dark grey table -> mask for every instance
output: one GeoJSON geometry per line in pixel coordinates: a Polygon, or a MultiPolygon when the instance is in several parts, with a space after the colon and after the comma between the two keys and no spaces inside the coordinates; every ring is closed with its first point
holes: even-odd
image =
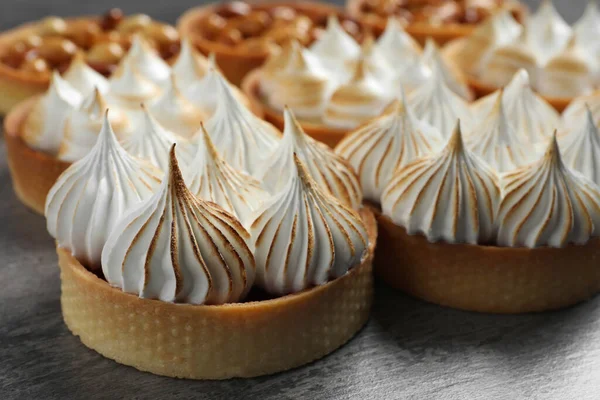
{"type": "MultiPolygon", "coordinates": [[[[60,316],[59,279],[53,242],[46,232],[44,219],[23,208],[14,196],[4,155],[4,141],[0,140],[0,399],[156,399],[179,398],[226,399],[531,399],[581,400],[600,399],[600,297],[561,312],[516,316],[497,316],[462,312],[423,303],[378,284],[372,317],[366,327],[346,346],[323,359],[305,367],[268,377],[217,382],[195,382],[159,377],[117,364],[89,350],[70,334],[60,316]]],[[[157,2],[134,0],[115,2],[60,0],[0,0],[0,29],[5,29],[25,21],[51,14],[66,15],[101,12],[115,3],[129,12],[142,11],[171,22],[194,2],[183,0],[157,2]]],[[[572,20],[581,13],[584,1],[558,0],[560,9],[572,20]]]]}

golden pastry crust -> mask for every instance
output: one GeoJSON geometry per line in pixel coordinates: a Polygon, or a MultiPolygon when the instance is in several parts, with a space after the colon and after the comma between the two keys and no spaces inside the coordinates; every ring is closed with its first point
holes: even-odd
{"type": "MultiPolygon", "coordinates": [[[[499,88],[488,84],[470,74],[463,72],[464,77],[465,76],[469,86],[475,95],[476,99],[483,97],[501,88],[499,88]]],[[[460,55],[463,44],[464,45],[465,41],[459,38],[448,43],[444,46],[443,51],[444,55],[454,62],[455,65],[460,66],[460,55]]],[[[550,97],[539,95],[543,98],[558,111],[561,112],[566,108],[573,99],[565,97],[562,98],[550,97]]]]}
{"type": "Polygon", "coordinates": [[[8,164],[15,192],[17,196],[24,204],[38,213],[43,215],[47,193],[60,175],[71,164],[31,148],[21,138],[21,129],[29,112],[39,97],[36,96],[17,105],[4,119],[4,134],[6,146],[8,164]]]}
{"type": "Polygon", "coordinates": [[[214,306],[175,304],[140,298],[112,287],[86,269],[67,251],[57,248],[61,273],[61,305],[66,325],[86,346],[115,361],[157,374],[180,378],[203,379],[224,379],[234,377],[251,377],[275,373],[300,366],[325,356],[347,342],[367,322],[372,302],[372,261],[377,232],[374,215],[366,209],[360,212],[368,229],[370,240],[369,254],[362,264],[340,278],[321,286],[295,294],[269,300],[214,306]]]}
{"type": "MultiPolygon", "coordinates": [[[[406,32],[415,38],[420,44],[424,45],[428,37],[433,38],[437,43],[441,45],[458,38],[469,36],[478,25],[477,23],[453,23],[431,24],[424,22],[415,22],[408,24],[405,28],[406,32]]],[[[347,0],[346,7],[350,15],[360,21],[365,27],[369,28],[377,35],[384,31],[387,22],[386,18],[378,17],[374,18],[364,14],[362,10],[365,0],[347,0]]],[[[526,6],[518,2],[508,2],[504,6],[510,10],[520,22],[527,16],[527,10],[526,6]]]]}
{"type": "MultiPolygon", "coordinates": [[[[192,42],[203,54],[207,55],[211,53],[215,54],[217,64],[227,78],[235,85],[240,85],[247,73],[262,65],[268,57],[270,53],[268,49],[246,48],[234,47],[209,39],[202,34],[198,28],[202,25],[201,21],[218,11],[222,4],[211,5],[193,8],[184,13],[177,22],[177,27],[181,35],[189,37],[192,42]]],[[[313,19],[321,19],[325,20],[328,15],[333,14],[341,15],[343,10],[333,5],[310,1],[295,2],[291,1],[258,1],[250,4],[258,9],[265,9],[277,7],[288,7],[313,19]]]]}
{"type": "Polygon", "coordinates": [[[431,243],[423,235],[409,235],[404,228],[396,225],[387,217],[377,213],[379,240],[375,264],[375,273],[387,283],[412,295],[433,303],[466,310],[496,313],[513,313],[536,312],[562,308],[581,302],[600,292],[600,269],[598,265],[598,256],[600,249],[600,238],[595,238],[582,246],[571,245],[564,248],[514,248],[461,244],[431,243]]]}
{"type": "MultiPolygon", "coordinates": [[[[256,69],[248,74],[241,84],[242,90],[252,105],[252,109],[260,109],[265,119],[283,132],[284,127],[284,120],[283,113],[273,109],[264,103],[259,92],[260,75],[261,73],[260,69],[256,69]]],[[[350,130],[327,127],[323,124],[299,121],[301,126],[306,134],[334,148],[350,130]]]]}

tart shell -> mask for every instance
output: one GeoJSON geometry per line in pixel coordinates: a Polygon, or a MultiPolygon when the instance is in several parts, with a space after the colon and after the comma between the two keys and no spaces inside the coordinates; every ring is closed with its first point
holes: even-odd
{"type": "MultiPolygon", "coordinates": [[[[264,116],[264,119],[283,131],[284,127],[284,120],[283,113],[276,110],[265,104],[261,97],[259,88],[261,69],[256,69],[248,74],[241,84],[242,90],[251,103],[253,109],[259,109],[264,116]]],[[[299,120],[302,127],[306,134],[326,144],[331,147],[335,147],[350,130],[331,128],[322,124],[303,121],[299,120]]]]}
{"type": "Polygon", "coordinates": [[[31,148],[25,143],[21,136],[21,129],[29,112],[39,97],[36,96],[17,105],[4,119],[4,135],[6,146],[8,164],[15,193],[22,203],[43,216],[45,205],[46,197],[50,189],[60,175],[71,164],[31,148]]]}
{"type": "Polygon", "coordinates": [[[368,229],[370,241],[369,254],[361,264],[342,277],[323,285],[295,294],[269,300],[213,306],[166,303],[161,301],[141,298],[112,287],[105,281],[87,270],[65,249],[57,248],[61,275],[61,305],[66,326],[88,347],[117,362],[160,375],[196,379],[224,379],[234,377],[251,377],[275,373],[300,366],[323,357],[348,341],[362,328],[368,319],[372,302],[372,261],[377,232],[375,219],[372,213],[365,209],[360,213],[368,229]]]}
{"type": "Polygon", "coordinates": [[[495,313],[513,313],[536,312],[563,308],[586,300],[600,292],[600,269],[598,265],[600,254],[600,238],[594,238],[584,245],[572,245],[562,248],[514,248],[463,244],[431,243],[423,235],[409,235],[404,228],[394,224],[390,218],[378,213],[379,240],[374,270],[385,282],[414,296],[433,303],[466,310],[495,313]]]}
{"type": "MultiPolygon", "coordinates": [[[[182,37],[187,36],[200,52],[207,55],[214,52],[217,64],[229,81],[239,86],[247,73],[263,64],[269,55],[268,51],[260,51],[234,48],[230,46],[207,39],[199,32],[197,28],[202,20],[209,15],[215,13],[222,4],[213,4],[205,6],[193,8],[184,13],[177,22],[177,27],[182,37]]],[[[279,6],[290,7],[306,15],[317,17],[343,13],[339,7],[323,3],[310,1],[259,1],[251,4],[255,6],[275,7],[279,6]]]]}

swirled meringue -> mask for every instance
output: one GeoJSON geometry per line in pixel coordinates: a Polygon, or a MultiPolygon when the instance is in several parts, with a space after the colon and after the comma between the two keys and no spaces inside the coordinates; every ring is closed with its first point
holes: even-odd
{"type": "Polygon", "coordinates": [[[205,128],[201,126],[201,132],[196,151],[196,155],[184,170],[185,180],[191,192],[201,199],[219,204],[226,211],[236,216],[244,226],[253,219],[254,214],[268,197],[268,193],[262,189],[259,181],[241,171],[235,169],[224,160],[218,152],[205,128]]]}
{"type": "MultiPolygon", "coordinates": [[[[327,27],[326,30],[320,38],[311,45],[310,51],[319,58],[323,65],[334,74],[339,74],[344,67],[345,63],[358,57],[361,51],[359,44],[340,26],[339,21],[336,15],[332,14],[328,17],[327,27]]],[[[339,81],[345,81],[342,76],[339,81]]]]}
{"type": "Polygon", "coordinates": [[[265,62],[260,69],[261,71],[259,79],[259,88],[262,96],[266,98],[270,95],[271,92],[277,88],[276,80],[280,73],[286,70],[291,61],[293,53],[297,44],[293,41],[286,41],[282,46],[278,46],[273,49],[265,62]]]}
{"type": "Polygon", "coordinates": [[[572,35],[571,27],[564,20],[553,5],[552,0],[544,0],[534,14],[530,16],[526,22],[527,40],[527,46],[533,50],[540,65],[545,65],[547,61],[566,47],[572,35]]]}
{"type": "MultiPolygon", "coordinates": [[[[74,162],[84,157],[94,147],[103,124],[104,117],[107,109],[107,105],[105,100],[97,88],[87,97],[79,108],[73,109],[65,119],[63,138],[57,156],[58,159],[68,162],[74,162]]],[[[108,115],[111,126],[118,137],[122,137],[128,130],[130,126],[128,117],[117,108],[113,108],[108,115]]]]}
{"type": "Polygon", "coordinates": [[[597,5],[596,0],[590,0],[587,5],[585,11],[581,17],[573,27],[574,36],[577,42],[581,44],[585,48],[592,51],[592,55],[596,57],[600,57],[600,43],[597,38],[600,37],[600,13],[597,5]]]}
{"type": "Polygon", "coordinates": [[[574,131],[568,133],[560,139],[560,145],[564,163],[571,168],[578,171],[598,185],[600,185],[600,134],[594,120],[591,111],[587,108],[585,122],[581,127],[574,131]]]}
{"type": "MultiPolygon", "coordinates": [[[[505,87],[503,97],[503,104],[506,115],[510,115],[510,121],[517,134],[524,140],[533,143],[539,142],[545,139],[556,129],[561,126],[560,117],[557,111],[548,103],[533,91],[529,82],[529,76],[525,70],[521,69],[515,75],[509,85],[505,87]]],[[[493,93],[473,103],[472,107],[474,115],[484,116],[489,114],[494,106],[496,99],[497,93],[493,93]]]]}
{"type": "Polygon", "coordinates": [[[388,93],[384,85],[373,76],[369,72],[364,59],[361,58],[356,66],[356,69],[353,76],[349,82],[338,87],[333,93],[325,109],[323,120],[326,125],[337,128],[348,129],[354,128],[363,122],[381,114],[382,112],[392,99],[388,93]]]}
{"type": "Polygon", "coordinates": [[[251,226],[250,231],[255,244],[255,254],[257,270],[257,283],[270,293],[281,294],[293,293],[344,275],[352,268],[360,264],[367,253],[368,245],[368,235],[360,217],[356,212],[344,206],[332,196],[324,193],[310,175],[298,157],[294,156],[295,167],[288,183],[263,209],[251,226]]]}
{"type": "Polygon", "coordinates": [[[363,40],[359,57],[358,57],[346,62],[346,70],[350,72],[349,76],[355,75],[358,65],[362,63],[366,71],[385,88],[396,76],[396,72],[393,66],[388,64],[387,60],[378,52],[375,46],[375,39],[370,35],[363,40]]]}
{"type": "Polygon", "coordinates": [[[517,132],[510,124],[505,112],[505,108],[503,104],[503,89],[493,94],[497,97],[494,106],[488,115],[479,124],[474,127],[473,131],[466,140],[467,147],[474,153],[479,156],[491,166],[496,171],[501,173],[513,170],[528,163],[530,160],[529,154],[526,150],[526,145],[522,143],[517,132]]]}
{"type": "Polygon", "coordinates": [[[383,191],[391,179],[394,172],[417,158],[436,152],[439,148],[442,142],[441,136],[438,130],[427,123],[416,118],[409,104],[404,99],[395,101],[390,110],[378,118],[372,120],[348,135],[336,146],[335,152],[347,160],[358,174],[365,198],[375,203],[379,203],[383,191]]]}
{"type": "Polygon", "coordinates": [[[563,164],[555,137],[554,136],[541,160],[503,176],[503,197],[498,210],[497,224],[498,236],[497,241],[499,246],[524,247],[534,248],[542,246],[563,247],[571,243],[584,245],[594,233],[595,227],[600,226],[600,190],[594,183],[575,171],[570,170],[563,164]]]}
{"type": "Polygon", "coordinates": [[[160,95],[161,89],[155,84],[140,74],[135,68],[130,58],[124,58],[115,72],[110,78],[109,97],[112,102],[131,109],[137,109],[140,103],[149,103],[160,95]]]}
{"type": "Polygon", "coordinates": [[[100,268],[100,259],[102,250],[109,234],[117,222],[129,208],[152,194],[153,190],[160,182],[158,171],[150,165],[129,155],[118,143],[106,115],[95,146],[85,157],[71,165],[58,179],[48,194],[45,207],[48,232],[56,239],[59,246],[70,250],[77,260],[92,270],[100,268]]]}
{"type": "Polygon", "coordinates": [[[213,52],[208,59],[198,52],[192,44],[189,38],[182,38],[180,52],[175,63],[173,64],[172,73],[176,76],[179,86],[184,88],[203,78],[211,68],[216,68],[215,61],[213,52]]]}
{"type": "Polygon", "coordinates": [[[143,77],[160,86],[163,84],[167,83],[171,74],[171,68],[160,56],[154,49],[152,49],[142,36],[136,33],[133,38],[132,44],[125,57],[125,58],[143,77]]]}
{"type": "Polygon", "coordinates": [[[459,118],[463,127],[468,130],[471,125],[472,116],[468,103],[448,87],[445,82],[442,74],[438,68],[434,66],[432,77],[421,86],[409,94],[408,100],[414,110],[417,117],[427,122],[439,130],[443,137],[446,138],[450,136],[459,118]]]}
{"type": "Polygon", "coordinates": [[[224,79],[220,76],[217,80],[217,104],[215,112],[207,121],[205,126],[221,156],[233,167],[253,175],[256,171],[266,154],[270,152],[278,143],[281,133],[273,126],[257,117],[238,101],[232,90],[224,79]]]}
{"type": "Polygon", "coordinates": [[[586,114],[589,107],[596,125],[600,125],[600,91],[597,90],[589,95],[579,97],[573,100],[566,109],[562,112],[562,127],[568,132],[579,129],[586,123],[586,114]]]}
{"type": "Polygon", "coordinates": [[[459,122],[445,147],[438,153],[422,157],[397,171],[382,195],[382,211],[396,224],[404,227],[408,234],[423,234],[430,242],[443,241],[451,243],[466,243],[475,244],[488,243],[494,239],[494,223],[496,206],[500,198],[500,190],[497,176],[483,161],[469,152],[464,146],[459,122]]]}
{"type": "Polygon", "coordinates": [[[70,112],[81,104],[82,98],[79,92],[68,83],[54,70],[51,80],[49,88],[45,94],[37,100],[26,120],[23,127],[22,137],[29,147],[54,155],[58,152],[63,136],[65,119],[70,112]]]}
{"type": "Polygon", "coordinates": [[[102,268],[107,281],[112,285],[142,298],[151,298],[169,302],[179,302],[195,304],[220,304],[239,301],[247,294],[254,280],[255,264],[249,245],[250,237],[248,233],[235,218],[217,205],[197,199],[186,187],[172,149],[170,155],[169,168],[157,192],[152,196],[136,206],[118,223],[108,239],[102,255],[102,268]]]}
{"type": "Polygon", "coordinates": [[[263,184],[265,188],[273,193],[277,193],[283,189],[293,177],[294,172],[293,157],[294,153],[300,159],[321,190],[334,196],[343,204],[354,209],[358,209],[362,201],[362,193],[356,174],[346,160],[336,154],[327,146],[306,135],[290,109],[286,108],[284,112],[285,127],[283,137],[278,146],[273,149],[256,175],[263,184]]]}
{"type": "Polygon", "coordinates": [[[110,87],[107,79],[99,73],[86,64],[84,57],[82,52],[76,54],[63,76],[64,80],[68,82],[71,86],[81,93],[82,96],[87,97],[97,88],[102,93],[106,93],[110,87]]]}
{"type": "Polygon", "coordinates": [[[199,129],[201,121],[207,119],[207,113],[193,104],[182,95],[176,81],[175,75],[171,75],[170,83],[168,87],[164,92],[155,102],[150,105],[150,110],[160,124],[167,129],[172,131],[183,137],[189,138],[199,129]]]}
{"type": "Polygon", "coordinates": [[[384,31],[375,44],[375,52],[386,61],[388,65],[396,67],[405,66],[413,63],[421,58],[422,50],[420,46],[404,29],[397,18],[389,17],[384,31]]]}
{"type": "Polygon", "coordinates": [[[151,111],[150,111],[142,104],[142,110],[143,116],[136,127],[121,143],[124,149],[132,155],[145,160],[157,167],[162,171],[167,171],[169,163],[169,151],[173,144],[177,142],[177,157],[186,165],[190,163],[194,156],[195,146],[184,138],[163,127],[155,118],[151,111]]]}
{"type": "Polygon", "coordinates": [[[469,100],[473,96],[466,81],[460,70],[457,69],[455,65],[449,62],[445,59],[436,43],[432,38],[428,38],[424,49],[423,56],[425,64],[437,69],[440,72],[445,83],[452,91],[464,99],[469,100]]]}
{"type": "Polygon", "coordinates": [[[202,79],[198,80],[187,87],[182,87],[181,91],[188,100],[199,109],[209,116],[213,115],[217,107],[220,87],[223,84],[229,87],[230,91],[235,98],[247,108],[249,105],[249,101],[243,93],[239,89],[228,82],[218,69],[212,66],[202,79]]]}
{"type": "Polygon", "coordinates": [[[535,55],[531,48],[527,45],[527,31],[523,31],[520,37],[514,41],[503,46],[499,46],[492,50],[482,63],[481,70],[482,70],[481,79],[483,82],[496,87],[506,86],[520,69],[524,69],[534,76],[537,70],[537,60],[535,55]]]}
{"type": "Polygon", "coordinates": [[[267,100],[270,106],[277,110],[282,111],[287,104],[299,117],[305,119],[317,119],[321,117],[327,101],[335,87],[335,80],[321,63],[318,58],[307,49],[304,48],[295,40],[291,45],[290,58],[285,69],[276,74],[274,81],[269,84],[272,88],[267,100]]]}

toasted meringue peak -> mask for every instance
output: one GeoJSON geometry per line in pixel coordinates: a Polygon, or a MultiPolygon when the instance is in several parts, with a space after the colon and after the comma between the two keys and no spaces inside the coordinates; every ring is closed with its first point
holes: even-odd
{"type": "Polygon", "coordinates": [[[168,171],[169,155],[169,151],[174,143],[178,143],[177,150],[177,156],[185,165],[189,164],[193,158],[194,154],[194,146],[184,138],[169,130],[162,126],[155,118],[153,112],[142,106],[143,117],[131,134],[122,141],[122,147],[134,156],[145,160],[164,171],[168,171]]]}
{"type": "Polygon", "coordinates": [[[268,197],[268,193],[262,189],[259,181],[241,171],[234,168],[225,161],[218,152],[205,128],[201,126],[195,157],[191,163],[184,169],[186,182],[191,192],[201,199],[219,204],[227,211],[234,215],[245,225],[252,221],[254,214],[268,197]]]}
{"type": "Polygon", "coordinates": [[[316,56],[307,49],[303,48],[296,40],[291,43],[290,59],[286,68],[275,76],[274,81],[270,83],[271,91],[267,100],[272,107],[281,111],[286,105],[293,109],[300,118],[311,119],[319,118],[322,114],[326,104],[335,86],[335,81],[316,56]]]}
{"type": "Polygon", "coordinates": [[[265,154],[269,153],[278,143],[281,133],[272,125],[256,116],[242,104],[238,100],[224,78],[220,77],[217,80],[217,103],[215,112],[207,121],[205,126],[219,152],[228,163],[235,168],[254,175],[265,154]]]}
{"type": "Polygon", "coordinates": [[[167,63],[160,57],[154,49],[152,49],[142,36],[138,34],[134,35],[131,47],[125,57],[135,68],[143,77],[160,86],[164,83],[168,82],[171,73],[171,69],[167,63]]]}
{"type": "Polygon", "coordinates": [[[189,138],[199,129],[201,121],[207,119],[207,113],[193,104],[182,95],[178,87],[176,80],[175,75],[171,75],[170,84],[163,94],[149,107],[157,120],[163,127],[176,133],[181,136],[189,138]]]}
{"type": "MultiPolygon", "coordinates": [[[[543,140],[549,136],[554,130],[560,127],[560,117],[556,110],[548,103],[531,89],[528,73],[521,68],[514,76],[512,80],[504,90],[503,99],[503,104],[506,115],[510,115],[510,122],[517,133],[523,140],[535,143],[543,140]]],[[[473,114],[483,116],[488,115],[493,107],[496,100],[497,92],[484,97],[473,104],[473,114]]]]}
{"type": "Polygon", "coordinates": [[[367,68],[365,59],[361,58],[356,66],[356,69],[352,78],[348,83],[340,86],[334,91],[327,105],[323,118],[324,122],[330,126],[345,129],[350,129],[359,125],[363,122],[381,114],[385,107],[391,100],[384,85],[373,76],[367,68]]]}
{"type": "Polygon", "coordinates": [[[126,57],[122,61],[117,70],[110,78],[110,95],[118,103],[126,107],[133,108],[138,108],[140,103],[149,101],[159,96],[161,92],[160,88],[137,71],[132,62],[132,58],[126,57]]]}
{"type": "Polygon", "coordinates": [[[420,58],[422,53],[421,47],[404,29],[397,18],[389,17],[384,31],[375,44],[375,50],[380,56],[384,58],[389,65],[398,67],[408,65],[414,62],[420,58]]]}
{"type": "Polygon", "coordinates": [[[104,274],[109,284],[140,297],[172,302],[199,304],[221,304],[240,301],[248,292],[254,281],[255,265],[249,246],[250,236],[237,219],[215,204],[197,199],[186,187],[172,147],[170,154],[169,168],[157,192],[152,196],[134,207],[117,225],[111,234],[102,253],[102,265],[104,274]]]}
{"type": "Polygon", "coordinates": [[[352,268],[359,265],[367,253],[368,245],[368,238],[365,226],[357,213],[343,205],[332,196],[322,191],[298,157],[294,156],[294,167],[288,183],[262,210],[251,226],[250,231],[255,244],[255,254],[257,269],[257,283],[270,293],[281,294],[294,293],[344,275],[352,268]]]}
{"type": "Polygon", "coordinates": [[[417,117],[427,122],[439,130],[443,137],[446,138],[450,136],[457,120],[460,119],[464,128],[468,130],[471,125],[472,116],[468,103],[448,87],[445,82],[442,74],[438,68],[434,66],[432,77],[421,86],[413,91],[409,96],[408,100],[414,110],[417,117]]]}
{"type": "Polygon", "coordinates": [[[349,72],[351,72],[349,76],[355,76],[358,68],[358,64],[363,64],[365,70],[379,82],[384,83],[390,82],[397,74],[392,65],[388,64],[387,60],[377,51],[374,39],[372,35],[367,35],[362,42],[360,56],[346,63],[349,72]]]}
{"type": "Polygon", "coordinates": [[[572,35],[572,30],[555,8],[551,0],[544,0],[541,4],[538,9],[528,20],[526,24],[527,36],[527,44],[533,49],[540,64],[543,65],[556,54],[564,49],[572,35]]]}
{"type": "Polygon", "coordinates": [[[23,127],[22,137],[29,147],[46,152],[52,155],[57,153],[63,137],[64,123],[67,116],[72,110],[79,106],[82,100],[81,94],[61,77],[56,71],[54,71],[51,80],[49,88],[43,96],[36,102],[28,116],[23,127]]]}
{"type": "Polygon", "coordinates": [[[562,162],[555,135],[551,140],[547,150],[540,160],[503,176],[503,197],[498,210],[497,225],[498,237],[497,241],[500,246],[523,247],[533,248],[542,246],[563,247],[570,243],[583,244],[587,242],[600,222],[600,189],[592,182],[577,172],[568,169],[562,162]]]}
{"type": "Polygon", "coordinates": [[[600,36],[600,12],[597,5],[596,0],[590,0],[581,18],[578,20],[573,29],[575,38],[579,43],[587,49],[591,49],[594,56],[600,56],[600,44],[598,40],[600,36]]]}
{"type": "Polygon", "coordinates": [[[392,93],[396,94],[405,89],[409,93],[422,85],[430,79],[433,73],[431,68],[424,57],[418,57],[418,58],[404,66],[400,66],[399,72],[389,85],[392,89],[392,93]]]}
{"type": "Polygon", "coordinates": [[[436,43],[433,39],[429,38],[428,37],[423,54],[426,65],[429,65],[436,69],[440,72],[445,83],[452,91],[464,99],[469,100],[473,96],[466,81],[460,70],[457,69],[455,65],[450,63],[445,59],[436,43]]]}
{"type": "Polygon", "coordinates": [[[591,180],[598,185],[600,185],[600,134],[593,118],[591,111],[587,107],[585,122],[580,128],[562,137],[560,142],[564,163],[568,166],[581,173],[587,178],[591,180]]]}
{"type": "Polygon", "coordinates": [[[496,100],[494,106],[490,112],[473,130],[466,142],[468,147],[485,161],[495,170],[500,173],[513,170],[528,163],[530,159],[526,150],[526,145],[519,140],[519,136],[513,127],[509,124],[503,103],[503,90],[499,90],[496,94],[496,100]]]}
{"type": "Polygon", "coordinates": [[[129,208],[152,194],[153,190],[160,183],[159,171],[145,162],[129,155],[119,144],[111,127],[106,115],[96,143],[90,152],[82,159],[72,164],[58,179],[48,194],[45,207],[48,231],[57,241],[58,245],[69,250],[83,264],[93,270],[99,268],[102,249],[109,234],[117,222],[129,208]]]}
{"type": "Polygon", "coordinates": [[[595,121],[596,125],[600,125],[600,91],[597,90],[589,95],[579,97],[573,100],[566,109],[562,112],[562,125],[565,130],[569,132],[579,129],[585,124],[587,109],[589,108],[595,121]]]}
{"type": "Polygon", "coordinates": [[[246,106],[249,106],[249,101],[239,89],[228,82],[218,69],[211,67],[203,78],[186,87],[181,87],[181,91],[188,100],[210,117],[214,113],[217,106],[219,89],[222,83],[228,87],[235,98],[246,106]]]}
{"type": "Polygon", "coordinates": [[[105,94],[109,88],[108,80],[103,76],[86,64],[83,53],[79,52],[75,56],[63,76],[64,80],[68,82],[74,88],[80,92],[84,96],[88,96],[96,89],[105,94]]]}
{"type": "MultiPolygon", "coordinates": [[[[94,146],[102,127],[104,118],[107,108],[106,101],[98,89],[95,89],[83,102],[80,107],[72,110],[66,118],[64,128],[64,134],[57,157],[61,160],[68,162],[74,162],[84,157],[94,146]]],[[[112,128],[118,136],[122,136],[129,129],[129,119],[125,114],[117,108],[112,108],[108,116],[112,128]]]]}
{"type": "Polygon", "coordinates": [[[405,166],[417,158],[436,152],[439,148],[442,142],[441,136],[438,130],[427,123],[416,118],[410,106],[404,99],[395,101],[389,111],[380,117],[372,120],[345,137],[335,148],[335,152],[345,158],[357,172],[365,198],[375,203],[380,203],[381,195],[396,170],[405,166]]]}
{"type": "Polygon", "coordinates": [[[327,28],[323,35],[310,47],[310,51],[318,57],[322,61],[323,65],[335,73],[339,73],[339,69],[343,66],[346,61],[351,60],[359,56],[361,50],[359,44],[342,28],[336,15],[331,14],[328,18],[327,28]]]}
{"type": "Polygon", "coordinates": [[[357,210],[362,202],[362,193],[356,174],[346,160],[336,154],[327,146],[306,135],[290,109],[286,108],[284,112],[285,127],[283,137],[277,147],[275,147],[256,175],[269,191],[276,193],[283,189],[290,180],[294,173],[293,158],[294,153],[301,160],[313,178],[323,191],[329,193],[338,199],[343,204],[357,210]]]}
{"type": "Polygon", "coordinates": [[[272,90],[276,89],[277,85],[275,81],[278,75],[286,70],[292,59],[292,56],[298,43],[291,41],[287,41],[281,46],[277,46],[270,54],[265,63],[261,66],[260,81],[260,90],[264,96],[268,96],[272,90]]]}
{"type": "Polygon", "coordinates": [[[431,242],[442,241],[453,243],[466,243],[475,244],[488,243],[494,239],[494,220],[496,207],[500,197],[500,191],[497,176],[483,161],[469,152],[464,146],[459,122],[445,147],[438,153],[422,157],[395,172],[394,176],[382,195],[382,209],[384,214],[389,217],[397,224],[404,227],[409,234],[423,234],[431,242]]]}
{"type": "Polygon", "coordinates": [[[172,68],[172,72],[176,77],[181,86],[186,86],[192,84],[197,80],[202,79],[208,72],[212,68],[216,68],[214,60],[214,53],[208,58],[205,57],[196,50],[188,37],[182,39],[181,44],[181,49],[176,61],[172,68]]]}

